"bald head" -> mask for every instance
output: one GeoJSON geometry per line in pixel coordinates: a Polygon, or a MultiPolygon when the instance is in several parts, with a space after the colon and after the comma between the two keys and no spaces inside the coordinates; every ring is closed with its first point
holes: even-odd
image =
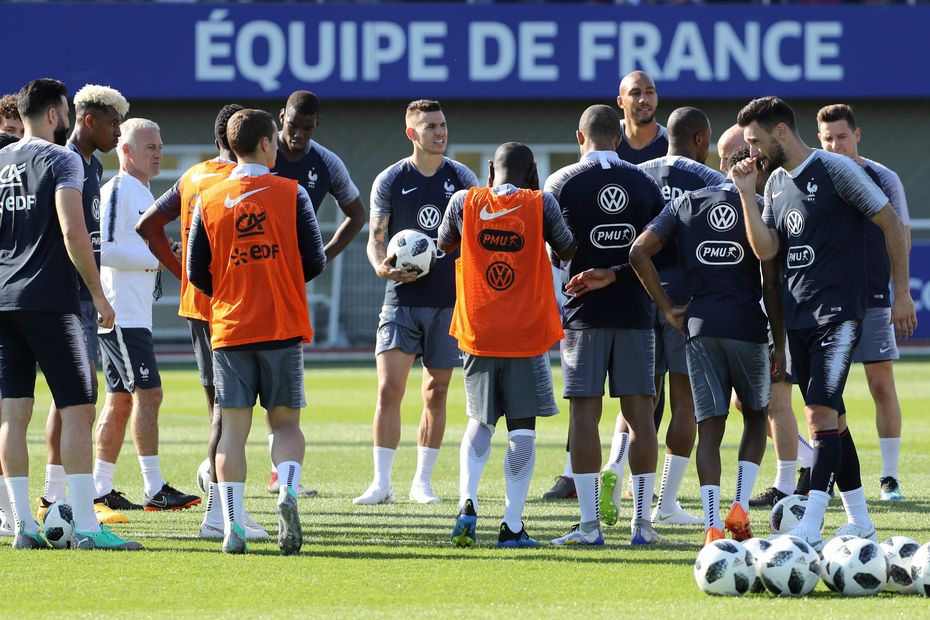
{"type": "Polygon", "coordinates": [[[743,135],[743,130],[738,124],[734,124],[723,133],[718,140],[717,146],[718,154],[720,158],[720,170],[725,173],[729,170],[728,162],[731,155],[741,147],[746,145],[743,135]]]}
{"type": "Polygon", "coordinates": [[[593,146],[599,150],[614,150],[621,139],[620,119],[616,111],[611,107],[604,105],[592,105],[585,110],[579,120],[578,131],[583,135],[585,142],[591,142],[593,146]]]}
{"type": "Polygon", "coordinates": [[[533,152],[528,146],[515,142],[507,142],[497,148],[492,164],[491,173],[492,185],[499,185],[509,183],[517,187],[538,189],[538,181],[533,152]]]}
{"type": "Polygon", "coordinates": [[[636,70],[627,74],[622,79],[619,86],[619,94],[622,96],[625,92],[629,92],[634,86],[647,87],[655,89],[655,84],[652,78],[645,72],[640,70],[636,70]]]}

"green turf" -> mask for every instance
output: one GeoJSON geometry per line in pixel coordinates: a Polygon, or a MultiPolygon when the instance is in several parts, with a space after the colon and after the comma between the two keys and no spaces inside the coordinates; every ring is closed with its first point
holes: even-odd
{"type": "MultiPolygon", "coordinates": [[[[218,543],[195,538],[203,512],[198,508],[179,513],[130,513],[131,522],[113,529],[147,545],[143,553],[15,552],[0,541],[0,574],[3,578],[0,617],[45,616],[50,609],[68,616],[196,616],[291,617],[298,614],[333,617],[452,617],[605,617],[616,614],[662,618],[695,612],[738,618],[787,613],[825,618],[864,614],[923,616],[929,609],[925,598],[884,595],[871,599],[842,599],[828,593],[821,583],[811,598],[779,601],[763,595],[734,599],[710,598],[698,591],[691,570],[702,534],[697,528],[663,527],[671,544],[644,550],[627,546],[630,502],[623,503],[619,526],[605,529],[607,547],[594,549],[499,550],[494,547],[503,501],[504,428],[496,436],[482,485],[482,510],[478,527],[479,547],[463,551],[447,543],[454,517],[458,485],[458,448],[465,422],[462,380],[458,372],[450,391],[446,445],[434,473],[434,489],[445,499],[441,505],[424,507],[403,501],[416,464],[415,438],[419,412],[419,372],[413,372],[403,410],[403,435],[393,477],[399,502],[390,506],[354,507],[350,499],[365,489],[371,476],[370,424],[375,392],[373,368],[310,369],[307,373],[308,401],[302,425],[309,443],[303,482],[320,490],[320,498],[300,500],[306,542],[300,557],[280,557],[275,543],[252,543],[250,556],[225,557],[218,543]]],[[[902,487],[909,500],[895,505],[870,503],[881,539],[898,533],[923,542],[930,540],[930,520],[925,490],[930,482],[930,425],[924,417],[930,406],[925,385],[930,363],[900,363],[896,370],[905,418],[905,438],[901,460],[902,487]]],[[[184,490],[195,490],[195,470],[204,456],[207,431],[205,407],[194,369],[164,371],[165,396],[161,422],[162,467],[167,480],[184,490]]],[[[568,404],[561,402],[562,414],[539,424],[537,465],[525,517],[529,533],[544,541],[563,534],[577,518],[576,502],[542,503],[537,499],[563,467],[568,404]]],[[[877,499],[880,460],[868,392],[860,365],[852,372],[846,398],[861,457],[868,498],[877,499]]],[[[248,451],[251,472],[246,492],[248,509],[269,531],[277,532],[273,498],[264,491],[269,468],[264,424],[257,418],[248,451]]],[[[45,453],[41,427],[50,399],[45,391],[38,396],[30,440],[33,498],[41,491],[45,453]]],[[[128,441],[116,471],[116,486],[138,501],[143,490],[134,448],[128,441]]],[[[732,497],[740,418],[734,416],[725,442],[723,496],[732,497]]],[[[692,465],[682,487],[682,505],[700,515],[697,478],[692,465]]],[[[773,477],[774,456],[768,451],[757,488],[768,485],[773,477]]],[[[601,431],[606,450],[616,405],[608,403],[601,431]]],[[[842,522],[839,501],[832,502],[825,528],[831,531],[842,522]]],[[[766,513],[755,511],[757,530],[765,530],[766,513]]],[[[554,372],[558,390],[562,379],[557,368],[554,372]]]]}

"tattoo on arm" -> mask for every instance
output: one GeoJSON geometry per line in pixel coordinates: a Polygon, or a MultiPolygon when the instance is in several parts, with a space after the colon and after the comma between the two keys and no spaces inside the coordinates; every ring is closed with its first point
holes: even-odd
{"type": "Polygon", "coordinates": [[[387,254],[386,249],[386,237],[390,219],[389,217],[373,215],[370,219],[369,226],[368,258],[373,267],[377,268],[384,260],[387,254]]]}

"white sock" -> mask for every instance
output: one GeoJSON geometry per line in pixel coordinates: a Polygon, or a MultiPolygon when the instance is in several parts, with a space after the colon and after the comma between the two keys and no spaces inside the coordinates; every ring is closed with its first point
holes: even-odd
{"type": "MultiPolygon", "coordinates": [[[[273,433],[269,433],[268,437],[269,451],[269,456],[271,459],[272,448],[274,436],[273,433]]],[[[277,473],[277,468],[272,459],[271,464],[271,473],[277,473]]]]}
{"type": "Polygon", "coordinates": [[[281,487],[289,486],[296,492],[300,485],[300,480],[302,472],[302,465],[294,461],[284,461],[277,465],[278,476],[278,480],[281,487]]]}
{"type": "Polygon", "coordinates": [[[571,460],[571,455],[570,451],[566,451],[566,460],[565,465],[562,476],[569,478],[573,478],[574,476],[571,460]]]}
{"type": "Polygon", "coordinates": [[[396,453],[396,449],[374,446],[373,451],[374,473],[374,481],[381,489],[386,489],[391,487],[391,478],[394,458],[396,453]]]}
{"type": "Polygon", "coordinates": [[[799,523],[798,527],[813,532],[820,532],[824,516],[829,503],[830,497],[827,492],[811,489],[808,494],[808,500],[804,515],[799,523]]]}
{"type": "Polygon", "coordinates": [[[491,441],[495,427],[480,423],[476,419],[469,417],[467,425],[460,449],[460,495],[459,510],[463,506],[466,500],[471,499],[475,506],[476,512],[478,507],[478,488],[479,482],[490,453],[491,441]]]}
{"type": "Polygon", "coordinates": [[[101,497],[113,490],[113,482],[115,467],[116,464],[96,459],[93,471],[93,475],[97,497],[101,497]]]}
{"type": "Polygon", "coordinates": [[[439,448],[432,448],[424,446],[417,446],[417,465],[414,482],[426,485],[430,484],[432,472],[434,468],[439,452],[439,448]]]}
{"type": "Polygon", "coordinates": [[[66,496],[65,481],[65,471],[63,465],[51,464],[46,464],[46,470],[43,497],[50,502],[64,500],[66,496]]]}
{"type": "Polygon", "coordinates": [[[159,459],[159,455],[153,455],[149,456],[138,456],[144,483],[144,492],[148,497],[152,497],[159,492],[165,483],[161,473],[159,459]]]}
{"type": "Polygon", "coordinates": [[[223,516],[222,503],[219,494],[219,484],[210,482],[208,489],[206,507],[203,523],[215,526],[223,524],[223,516]]]}
{"type": "Polygon", "coordinates": [[[12,527],[15,522],[14,515],[5,482],[4,476],[0,475],[0,510],[3,514],[3,521],[7,524],[12,527]]]}
{"type": "Polygon", "coordinates": [[[719,509],[720,499],[720,485],[701,485],[700,492],[704,511],[705,521],[705,531],[712,527],[722,531],[723,526],[719,509]]]}
{"type": "Polygon", "coordinates": [[[653,472],[641,474],[632,474],[632,484],[634,507],[632,520],[642,519],[649,520],[651,503],[654,491],[656,474],[653,472]]]}
{"type": "Polygon", "coordinates": [[[862,487],[853,490],[840,493],[847,519],[851,523],[865,529],[871,529],[872,523],[868,512],[864,490],[862,487]]]}
{"type": "Polygon", "coordinates": [[[673,513],[678,509],[677,500],[677,494],[681,483],[689,463],[689,458],[666,453],[660,488],[658,504],[659,513],[665,515],[673,513]]]}
{"type": "Polygon", "coordinates": [[[742,507],[744,511],[749,512],[749,506],[748,501],[759,472],[759,464],[754,463],[747,461],[738,461],[737,483],[734,504],[738,503],[742,507]]]}
{"type": "Polygon", "coordinates": [[[20,528],[24,529],[27,533],[36,533],[38,530],[38,526],[33,517],[31,511],[31,504],[29,496],[29,488],[28,477],[6,477],[5,482],[11,503],[14,525],[14,529],[18,532],[20,528]]]}
{"type": "Polygon", "coordinates": [[[901,438],[879,438],[879,442],[882,460],[882,471],[881,478],[890,477],[898,479],[898,468],[901,438]]]}
{"type": "Polygon", "coordinates": [[[813,449],[808,441],[800,434],[798,436],[798,467],[803,468],[811,468],[813,461],[813,449]]]}
{"type": "Polygon", "coordinates": [[[779,491],[788,495],[793,494],[796,488],[795,472],[797,467],[797,461],[791,460],[777,460],[776,465],[776,476],[773,485],[779,491]]]}
{"type": "Polygon", "coordinates": [[[596,523],[600,521],[599,506],[599,487],[600,473],[586,473],[582,474],[576,473],[574,478],[580,511],[580,520],[581,524],[596,523]]]}
{"type": "Polygon", "coordinates": [[[218,486],[223,505],[223,512],[224,532],[228,534],[234,521],[242,526],[242,519],[244,499],[244,482],[219,482],[218,486]]]}
{"type": "Polygon", "coordinates": [[[523,429],[519,429],[508,432],[508,446],[504,461],[505,497],[504,522],[512,532],[520,532],[522,528],[522,517],[536,459],[535,440],[536,434],[535,430],[523,429]]]}
{"type": "Polygon", "coordinates": [[[618,484],[622,482],[626,462],[628,454],[629,440],[629,433],[615,433],[612,439],[609,460],[604,464],[603,471],[610,470],[617,474],[618,484]]]}
{"type": "Polygon", "coordinates": [[[101,530],[93,508],[93,503],[96,491],[93,475],[89,473],[71,474],[66,475],[68,489],[70,493],[72,510],[75,530],[84,533],[95,533],[101,530]]]}

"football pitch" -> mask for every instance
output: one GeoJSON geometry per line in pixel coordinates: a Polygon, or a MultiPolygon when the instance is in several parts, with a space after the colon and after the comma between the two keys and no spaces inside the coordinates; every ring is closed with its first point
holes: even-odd
{"type": "MultiPolygon", "coordinates": [[[[405,501],[416,458],[415,439],[420,412],[419,371],[412,372],[403,412],[403,434],[394,469],[396,504],[355,508],[350,500],[365,489],[371,478],[371,420],[376,388],[374,367],[310,367],[306,374],[307,399],[302,424],[308,443],[302,483],[319,489],[320,497],[300,500],[305,542],[299,557],[281,557],[275,542],[251,543],[248,556],[225,556],[218,542],[197,539],[203,507],[172,513],[131,512],[129,524],[112,526],[117,532],[144,543],[146,552],[130,553],[58,551],[12,552],[8,539],[0,540],[1,617],[47,616],[236,617],[448,617],[674,617],[698,611],[711,617],[768,617],[789,612],[807,617],[928,616],[927,598],[887,594],[867,599],[843,599],[820,584],[812,595],[795,601],[754,594],[737,599],[707,597],[695,585],[691,569],[703,535],[701,528],[660,527],[670,544],[643,549],[628,546],[631,501],[624,501],[618,526],[605,529],[606,547],[500,550],[494,545],[503,507],[503,462],[506,431],[501,422],[482,482],[477,548],[454,549],[449,542],[458,496],[459,444],[466,421],[461,373],[456,373],[450,391],[446,440],[433,475],[434,490],[444,499],[440,505],[422,506],[405,501]]],[[[880,541],[892,535],[907,535],[922,544],[930,540],[930,396],[926,387],[930,362],[901,362],[895,367],[905,420],[900,473],[905,501],[894,504],[877,502],[880,461],[873,411],[861,364],[853,367],[845,398],[862,463],[863,480],[880,541]]],[[[196,491],[195,471],[204,457],[208,427],[203,397],[194,368],[164,369],[165,396],[160,422],[162,467],[167,481],[185,491],[196,491]]],[[[528,533],[542,541],[561,536],[579,518],[575,500],[545,504],[538,499],[563,467],[569,404],[560,400],[561,415],[538,423],[537,463],[525,516],[528,533]]],[[[265,491],[270,463],[264,421],[256,414],[248,448],[247,509],[272,535],[277,533],[275,499],[265,491]]],[[[50,398],[40,378],[30,437],[32,501],[41,493],[45,459],[42,429],[50,398]]],[[[134,448],[128,437],[116,470],[115,486],[135,501],[141,500],[142,484],[134,448]]],[[[725,441],[723,463],[724,510],[733,496],[740,417],[733,414],[725,441]]],[[[693,459],[681,491],[682,505],[693,514],[702,514],[693,459]]],[[[769,486],[774,474],[774,454],[769,443],[756,490],[769,486]]],[[[617,401],[606,401],[601,433],[606,455],[617,401]]],[[[838,497],[831,502],[824,531],[829,534],[844,521],[838,497]]],[[[756,535],[768,535],[766,511],[752,512],[756,535]]],[[[561,393],[561,372],[553,367],[557,393],[561,393]]]]}

